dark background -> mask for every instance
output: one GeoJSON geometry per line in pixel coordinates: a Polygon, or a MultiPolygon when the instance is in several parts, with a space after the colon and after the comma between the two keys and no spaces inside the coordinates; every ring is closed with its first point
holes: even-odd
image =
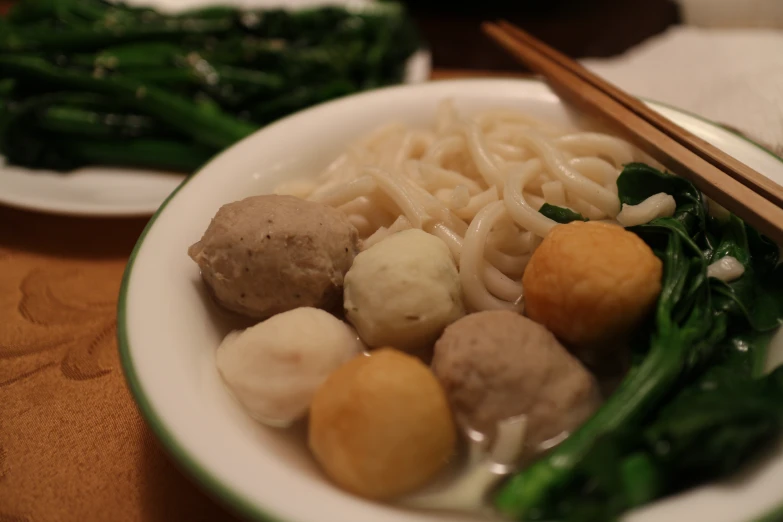
{"type": "MultiPolygon", "coordinates": [[[[493,71],[521,71],[521,67],[480,32],[481,21],[505,18],[561,51],[575,58],[613,56],[679,22],[679,12],[672,0],[422,0],[401,0],[407,5],[433,55],[433,67],[441,69],[467,69],[493,71]]],[[[0,0],[0,15],[10,6],[13,0],[0,0]]]]}
{"type": "Polygon", "coordinates": [[[466,0],[459,1],[429,0],[403,0],[416,21],[423,36],[429,43],[433,56],[434,68],[494,70],[499,71],[517,71],[522,68],[480,32],[480,23],[485,20],[504,18],[519,26],[561,51],[575,58],[614,56],[680,21],[677,6],[670,0],[466,0]]]}

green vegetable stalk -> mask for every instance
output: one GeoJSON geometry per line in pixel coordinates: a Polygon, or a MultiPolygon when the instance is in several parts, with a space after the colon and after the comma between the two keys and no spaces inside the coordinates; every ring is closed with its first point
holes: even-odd
{"type": "Polygon", "coordinates": [[[142,84],[134,80],[121,78],[97,78],[67,70],[61,70],[40,59],[24,56],[1,56],[0,61],[0,73],[17,75],[23,78],[47,83],[61,89],[80,90],[116,97],[117,101],[146,113],[155,114],[159,119],[204,144],[220,148],[228,146],[252,133],[257,128],[224,114],[205,112],[191,102],[157,88],[142,84]]]}
{"type": "Polygon", "coordinates": [[[191,172],[202,161],[270,122],[308,106],[371,87],[400,82],[406,60],[420,47],[418,36],[401,5],[391,1],[361,10],[329,6],[302,10],[245,10],[218,5],[172,14],[102,0],[26,0],[15,4],[7,18],[0,18],[0,150],[8,163],[66,171],[87,163],[186,169],[191,172]],[[135,143],[137,151],[151,151],[156,139],[161,152],[176,150],[176,160],[124,153],[120,145],[110,146],[110,137],[122,136],[144,139],[135,143]],[[93,139],[105,146],[105,155],[87,143],[93,139]],[[79,146],[65,147],[65,138],[79,139],[79,146]],[[183,161],[184,152],[193,149],[192,160],[183,161]],[[104,105],[96,109],[92,100],[100,99],[104,105]],[[70,97],[52,100],[66,92],[70,97]]]}
{"type": "Polygon", "coordinates": [[[146,139],[100,140],[72,139],[64,141],[64,145],[77,158],[83,161],[85,165],[93,164],[120,165],[148,168],[152,167],[165,170],[189,172],[195,170],[209,160],[212,155],[210,151],[196,145],[170,140],[153,140],[146,139]]]}

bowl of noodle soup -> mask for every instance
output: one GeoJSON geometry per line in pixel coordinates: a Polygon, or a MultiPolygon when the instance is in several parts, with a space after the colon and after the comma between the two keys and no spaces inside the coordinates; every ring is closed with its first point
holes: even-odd
{"type": "MultiPolygon", "coordinates": [[[[384,89],[341,99],[298,113],[265,128],[222,153],[180,187],[156,213],[136,246],[123,282],[118,315],[120,352],[128,384],[146,420],[172,456],[209,492],[233,510],[254,520],[372,522],[417,522],[487,520],[485,516],[413,509],[404,502],[373,502],[345,492],[327,480],[307,450],[306,427],[298,424],[286,430],[273,430],[254,421],[228,391],[216,367],[215,351],[229,332],[245,325],[216,309],[194,263],[184,253],[202,236],[221,205],[259,194],[287,194],[340,209],[357,230],[364,250],[408,229],[419,229],[442,240],[455,260],[465,306],[471,311],[504,309],[520,312],[524,307],[521,278],[528,260],[557,222],[538,211],[544,204],[572,209],[590,220],[635,225],[667,214],[666,202],[652,201],[624,210],[618,199],[616,182],[624,165],[634,162],[658,164],[626,141],[574,113],[542,83],[534,80],[452,80],[384,89]]],[[[627,513],[625,521],[691,520],[736,521],[762,516],[781,502],[779,485],[783,479],[783,447],[779,443],[739,478],[707,484],[627,513]]],[[[783,162],[761,148],[713,124],[671,108],[651,103],[657,111],[778,182],[783,184],[783,162]]],[[[779,333],[771,342],[767,364],[771,367],[783,362],[783,339],[779,333]]]]}

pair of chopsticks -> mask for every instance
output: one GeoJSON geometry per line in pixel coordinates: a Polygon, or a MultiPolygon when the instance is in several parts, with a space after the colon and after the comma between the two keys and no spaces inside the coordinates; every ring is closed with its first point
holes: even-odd
{"type": "Polygon", "coordinates": [[[566,101],[587,113],[602,120],[622,132],[641,149],[673,172],[690,180],[702,192],[778,243],[783,245],[783,187],[660,115],[645,104],[587,70],[579,64],[510,23],[502,21],[498,23],[484,23],[483,30],[533,71],[543,76],[555,92],[566,101]]]}

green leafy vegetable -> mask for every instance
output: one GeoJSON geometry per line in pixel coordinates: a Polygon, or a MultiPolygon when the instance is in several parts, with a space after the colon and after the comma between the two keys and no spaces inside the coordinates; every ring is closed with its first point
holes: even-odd
{"type": "Polygon", "coordinates": [[[228,146],[253,132],[255,127],[223,113],[206,113],[192,102],[155,87],[149,86],[132,79],[120,78],[94,78],[93,76],[68,70],[62,70],[39,58],[23,56],[1,56],[0,61],[0,73],[18,75],[23,78],[47,83],[57,89],[78,90],[115,97],[121,104],[155,116],[166,123],[206,145],[219,148],[228,146]]]}
{"type": "Polygon", "coordinates": [[[210,159],[211,155],[210,151],[195,144],[163,139],[150,140],[145,139],[97,140],[66,140],[64,144],[72,154],[86,165],[93,164],[120,165],[140,167],[153,167],[166,170],[181,171],[193,171],[210,159]]]}
{"type": "Polygon", "coordinates": [[[695,236],[705,231],[707,214],[701,193],[689,182],[683,178],[661,171],[642,163],[632,163],[625,166],[621,175],[617,181],[618,193],[621,204],[636,205],[653,195],[661,193],[665,193],[674,197],[676,205],[675,219],[681,222],[690,236],[695,236]]]}
{"type": "Polygon", "coordinates": [[[563,224],[575,221],[589,221],[579,213],[567,208],[559,207],[545,202],[539,210],[540,213],[549,218],[559,223],[563,224]]]}
{"type": "Polygon", "coordinates": [[[688,181],[640,164],[627,164],[617,183],[622,203],[636,204],[661,191],[673,196],[677,203],[676,215],[630,229],[647,242],[664,264],[662,287],[645,357],[632,368],[618,389],[592,418],[549,454],[509,480],[496,494],[496,506],[503,512],[521,520],[613,521],[624,511],[735,470],[767,441],[783,431],[783,367],[765,377],[759,377],[770,335],[783,318],[783,281],[775,246],[735,217],[723,224],[709,217],[702,196],[688,181]],[[732,255],[746,267],[743,276],[728,284],[706,277],[707,265],[725,255],[732,255]]]}
{"type": "Polygon", "coordinates": [[[780,293],[769,290],[780,288],[783,281],[783,273],[778,265],[778,248],[768,244],[766,239],[733,215],[716,233],[721,238],[711,254],[710,263],[727,256],[733,257],[743,264],[744,272],[740,278],[727,284],[715,281],[716,305],[736,320],[744,320],[756,331],[767,331],[777,327],[783,314],[783,304],[780,293]]]}
{"type": "Polygon", "coordinates": [[[388,2],[360,9],[328,6],[292,11],[282,9],[246,10],[225,6],[211,6],[173,14],[101,0],[26,0],[15,4],[7,18],[0,18],[0,153],[12,164],[66,171],[89,162],[131,165],[145,164],[151,168],[178,168],[192,172],[205,159],[268,123],[307,106],[365,89],[402,81],[406,61],[420,46],[418,35],[400,3],[388,2]],[[153,151],[152,141],[160,140],[160,151],[178,151],[174,162],[161,157],[156,163],[152,154],[130,155],[105,140],[120,135],[145,139],[136,143],[136,150],[153,151]],[[89,136],[106,145],[104,155],[88,144],[89,136]],[[75,133],[79,138],[79,147],[63,146],[75,133]],[[109,101],[96,110],[93,100],[109,101]],[[52,101],[66,91],[70,96],[52,101]],[[189,160],[183,161],[186,151],[192,152],[189,160]]]}
{"type": "Polygon", "coordinates": [[[732,364],[712,369],[702,378],[681,393],[670,403],[665,406],[644,433],[644,442],[648,453],[667,478],[666,487],[661,493],[670,493],[701,482],[718,478],[734,471],[748,458],[779,432],[783,426],[783,368],[779,368],[768,376],[756,379],[742,373],[732,364]]]}

